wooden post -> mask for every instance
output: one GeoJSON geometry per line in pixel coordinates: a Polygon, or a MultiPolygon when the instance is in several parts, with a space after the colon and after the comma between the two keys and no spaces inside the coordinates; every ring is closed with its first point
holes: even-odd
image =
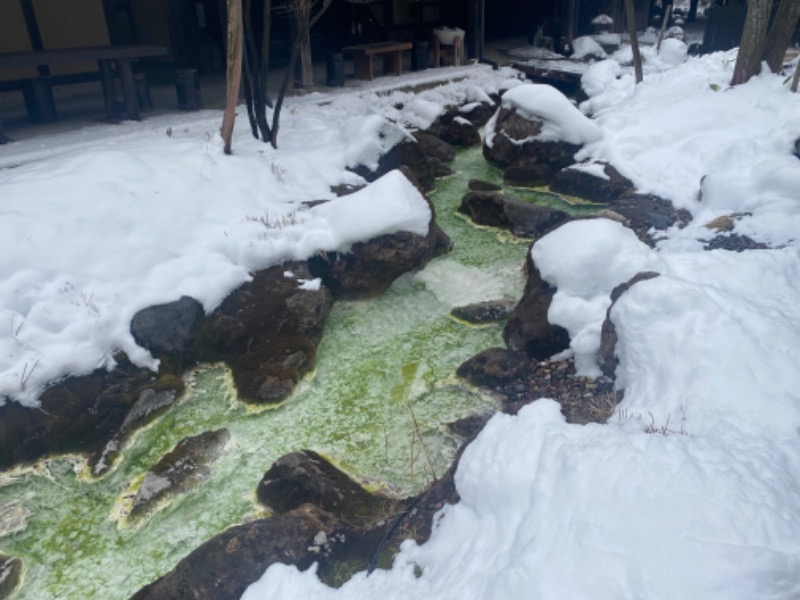
{"type": "Polygon", "coordinates": [[[221,129],[221,134],[224,144],[224,154],[232,154],[231,142],[235,118],[235,111],[238,100],[241,77],[241,68],[243,47],[242,30],[242,5],[241,0],[228,0],[228,28],[227,75],[227,87],[226,102],[221,129]]]}
{"type": "Polygon", "coordinates": [[[668,4],[665,11],[657,42],[656,49],[657,53],[659,53],[666,27],[670,17],[672,9],[672,4],[668,4]]]}
{"type": "Polygon", "coordinates": [[[628,31],[632,48],[635,73],[636,84],[640,83],[643,79],[642,64],[641,55],[639,51],[638,40],[636,29],[634,5],[633,4],[633,0],[625,0],[625,4],[627,19],[628,31]]]}
{"type": "Polygon", "coordinates": [[[791,91],[795,93],[798,91],[798,83],[800,79],[800,63],[796,67],[791,86],[791,91]]]}

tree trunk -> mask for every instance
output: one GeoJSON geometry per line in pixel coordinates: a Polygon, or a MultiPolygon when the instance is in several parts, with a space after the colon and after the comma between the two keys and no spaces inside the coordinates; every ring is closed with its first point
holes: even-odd
{"type": "Polygon", "coordinates": [[[791,91],[795,93],[798,91],[798,83],[800,80],[800,63],[796,67],[791,86],[791,91]]]}
{"type": "Polygon", "coordinates": [[[690,6],[689,11],[687,17],[687,21],[692,23],[696,22],[699,0],[690,0],[690,6]]]}
{"type": "Polygon", "coordinates": [[[771,8],[773,0],[749,0],[747,14],[731,85],[736,85],[747,82],[750,78],[759,72],[760,64],[764,51],[771,8]]]}
{"type": "Polygon", "coordinates": [[[635,15],[633,0],[625,0],[625,4],[628,30],[633,54],[636,84],[640,83],[643,79],[642,62],[641,55],[639,50],[638,39],[636,30],[635,15]]]}
{"type": "Polygon", "coordinates": [[[575,24],[577,9],[577,0],[569,0],[568,9],[566,35],[567,43],[572,47],[575,36],[575,24]]]}
{"type": "Polygon", "coordinates": [[[221,134],[224,144],[224,154],[232,154],[231,143],[235,118],[235,111],[238,100],[241,77],[243,43],[242,26],[242,7],[241,0],[227,0],[228,14],[227,81],[227,89],[226,102],[221,129],[221,134]]]}
{"type": "Polygon", "coordinates": [[[665,9],[659,34],[656,47],[656,53],[660,52],[660,48],[662,43],[666,28],[671,14],[672,8],[672,4],[668,4],[665,9]]]}
{"type": "Polygon", "coordinates": [[[781,0],[769,31],[763,55],[763,59],[767,61],[772,72],[776,73],[781,69],[786,51],[790,44],[793,33],[800,17],[800,0],[781,0]]]}

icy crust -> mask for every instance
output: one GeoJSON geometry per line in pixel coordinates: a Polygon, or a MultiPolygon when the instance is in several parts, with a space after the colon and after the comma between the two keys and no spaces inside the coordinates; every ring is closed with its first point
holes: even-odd
{"type": "Polygon", "coordinates": [[[579,145],[599,141],[602,137],[602,131],[578,110],[563,94],[551,86],[540,84],[523,84],[508,90],[502,97],[503,108],[514,109],[525,118],[543,121],[542,131],[536,138],[541,141],[564,141],[579,145]]]}

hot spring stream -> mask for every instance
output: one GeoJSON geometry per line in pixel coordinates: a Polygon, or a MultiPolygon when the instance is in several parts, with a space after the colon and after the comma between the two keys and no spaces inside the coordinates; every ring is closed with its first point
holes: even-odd
{"type": "MultiPolygon", "coordinates": [[[[238,401],[226,369],[213,365],[196,370],[187,379],[187,395],[165,415],[134,437],[117,468],[99,480],[89,478],[84,460],[74,456],[50,460],[33,467],[0,473],[0,551],[22,559],[25,565],[24,583],[15,597],[21,600],[123,600],[167,571],[202,542],[259,511],[253,494],[262,475],[279,456],[305,448],[319,451],[372,488],[405,495],[421,490],[432,478],[431,468],[415,432],[413,417],[418,422],[437,476],[450,465],[458,442],[447,434],[443,425],[490,405],[492,399],[470,390],[453,375],[461,363],[485,348],[502,345],[502,324],[478,327],[466,326],[447,316],[452,307],[507,296],[519,299],[524,283],[522,267],[529,242],[494,229],[476,227],[455,213],[471,176],[500,183],[503,176],[483,161],[480,147],[460,152],[452,166],[457,175],[440,180],[431,196],[437,208],[439,224],[455,242],[454,252],[429,263],[422,271],[402,276],[384,296],[370,301],[336,302],[319,349],[317,369],[282,406],[256,409],[238,401]],[[121,527],[115,519],[123,502],[153,464],[184,437],[224,427],[232,434],[223,456],[213,464],[211,476],[199,487],[176,499],[135,528],[121,527]]],[[[566,206],[550,195],[537,195],[537,201],[551,201],[566,206]]]]}

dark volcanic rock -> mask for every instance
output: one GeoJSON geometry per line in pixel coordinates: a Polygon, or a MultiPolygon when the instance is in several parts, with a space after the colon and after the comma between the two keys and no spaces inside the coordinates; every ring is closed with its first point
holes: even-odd
{"type": "MultiPolygon", "coordinates": [[[[452,242],[436,223],[435,209],[428,199],[431,215],[431,219],[426,237],[407,232],[399,232],[378,237],[368,241],[355,243],[349,252],[344,254],[335,252],[320,252],[308,261],[309,268],[314,275],[321,278],[327,287],[331,289],[335,297],[369,297],[379,295],[388,289],[396,278],[405,273],[421,266],[433,257],[449,252],[452,248],[452,242]]],[[[405,166],[399,169],[423,194],[421,187],[412,174],[405,166]]]]}
{"type": "Polygon", "coordinates": [[[472,324],[481,324],[499,321],[507,318],[510,313],[514,308],[516,303],[510,299],[488,301],[454,308],[449,312],[452,316],[472,324]]]}
{"type": "Polygon", "coordinates": [[[485,126],[494,114],[496,110],[496,106],[485,102],[479,102],[463,106],[459,110],[459,115],[472,123],[472,125],[478,128],[485,126]]]}
{"type": "Polygon", "coordinates": [[[361,522],[371,514],[376,515],[380,513],[379,507],[386,504],[388,500],[368,493],[364,488],[317,453],[309,450],[304,450],[286,455],[278,459],[264,475],[257,489],[257,499],[279,513],[285,513],[307,503],[313,504],[332,514],[349,522],[361,522]]]}
{"type": "Polygon", "coordinates": [[[95,452],[91,457],[92,474],[97,477],[103,475],[111,469],[125,442],[132,433],[164,413],[175,401],[184,387],[182,380],[175,377],[164,376],[161,381],[162,385],[159,389],[155,386],[146,388],[140,392],[139,396],[117,431],[99,452],[95,452]]]}
{"type": "Polygon", "coordinates": [[[132,521],[150,514],[161,500],[188,492],[206,480],[211,473],[210,467],[221,455],[230,436],[228,429],[219,429],[183,439],[169,452],[160,459],[147,473],[142,481],[127,518],[132,521]]]}
{"type": "Polygon", "coordinates": [[[500,108],[495,126],[493,138],[483,145],[484,158],[504,169],[523,158],[528,166],[535,163],[546,165],[554,172],[574,163],[573,156],[580,150],[580,146],[560,141],[542,141],[535,139],[542,131],[543,121],[528,119],[520,115],[514,109],[500,108]]]}
{"type": "Polygon", "coordinates": [[[22,560],[0,553],[0,600],[4,600],[11,597],[14,592],[19,588],[22,579],[23,567],[22,560]]]}
{"type": "Polygon", "coordinates": [[[714,250],[719,249],[737,252],[748,250],[766,249],[770,247],[763,243],[757,242],[747,236],[734,233],[718,235],[704,246],[704,250],[714,250]]]}
{"type": "Polygon", "coordinates": [[[553,178],[557,170],[546,162],[542,162],[538,159],[534,157],[521,157],[505,169],[504,174],[504,183],[507,185],[525,187],[541,187],[547,185],[553,178]]]}
{"type": "Polygon", "coordinates": [[[421,131],[416,131],[413,135],[422,150],[429,159],[434,158],[445,163],[451,162],[455,156],[455,151],[452,145],[430,133],[421,131]]]}
{"type": "Polygon", "coordinates": [[[432,134],[452,145],[458,147],[469,147],[481,144],[481,138],[476,125],[463,115],[458,108],[453,108],[442,115],[430,127],[428,131],[432,134]]]}
{"type": "Polygon", "coordinates": [[[632,193],[632,191],[609,203],[608,208],[628,220],[630,227],[641,240],[652,245],[652,240],[648,232],[652,228],[658,230],[664,230],[676,224],[685,225],[691,221],[691,214],[682,209],[675,209],[670,202],[657,196],[632,193]]]}
{"type": "Polygon", "coordinates": [[[506,228],[516,235],[522,237],[537,237],[566,221],[570,218],[568,214],[559,210],[521,201],[497,192],[468,192],[464,197],[458,211],[467,215],[478,224],[506,228]]]}
{"type": "Polygon", "coordinates": [[[470,179],[468,183],[468,189],[471,191],[501,191],[502,187],[496,184],[480,180],[474,179],[470,179]]]}
{"type": "Polygon", "coordinates": [[[640,272],[627,282],[621,284],[613,289],[610,297],[612,302],[607,310],[606,317],[603,323],[601,331],[601,343],[598,355],[598,365],[606,377],[613,378],[618,362],[615,353],[615,348],[617,341],[617,337],[615,327],[613,323],[610,319],[610,313],[618,299],[633,286],[639,282],[658,277],[660,273],[647,271],[649,272],[640,272]]]}
{"type": "Polygon", "coordinates": [[[351,532],[333,516],[312,505],[305,505],[287,514],[258,520],[230,528],[202,545],[178,563],[173,570],[136,593],[131,600],[238,600],[248,586],[260,578],[268,567],[275,563],[293,564],[303,571],[316,562],[320,562],[320,571],[325,571],[327,555],[351,532]]]}
{"type": "Polygon", "coordinates": [[[551,191],[563,194],[574,196],[598,203],[608,203],[633,190],[633,183],[618,172],[612,165],[606,163],[596,165],[602,169],[608,179],[600,177],[584,169],[580,165],[565,168],[558,172],[550,183],[551,191]]]}
{"type": "Polygon", "coordinates": [[[204,312],[202,305],[196,300],[186,295],[178,300],[170,303],[148,307],[136,313],[131,322],[131,332],[137,344],[149,350],[154,357],[167,356],[177,358],[184,367],[196,362],[198,350],[198,335],[204,312]]]}
{"type": "Polygon", "coordinates": [[[220,307],[208,317],[205,333],[207,360],[224,360],[232,370],[235,383],[240,395],[247,401],[262,402],[276,402],[284,399],[303,375],[312,369],[315,363],[316,351],[332,306],[332,295],[324,285],[315,290],[301,289],[301,282],[315,279],[305,263],[287,263],[257,272],[251,281],[241,286],[225,299],[220,307]]]}
{"type": "Polygon", "coordinates": [[[474,385],[490,387],[510,384],[512,382],[522,380],[533,368],[533,364],[530,358],[522,353],[502,348],[490,348],[469,359],[457,368],[457,375],[465,379],[474,385]]]}
{"type": "Polygon", "coordinates": [[[369,182],[373,182],[389,172],[404,166],[408,167],[424,190],[430,190],[435,182],[433,169],[426,155],[416,140],[409,135],[409,139],[402,140],[379,158],[378,165],[374,171],[363,165],[358,165],[350,169],[369,182]]]}
{"type": "Polygon", "coordinates": [[[31,462],[51,454],[74,452],[99,452],[124,422],[131,408],[147,388],[158,390],[171,388],[178,392],[182,391],[182,383],[158,380],[151,371],[138,368],[131,364],[124,354],[116,355],[117,365],[111,372],[101,368],[89,375],[70,378],[45,390],[40,399],[40,408],[24,407],[15,402],[8,402],[0,408],[0,468],[23,462],[31,462]]]}
{"type": "Polygon", "coordinates": [[[544,359],[569,348],[570,340],[567,331],[562,327],[550,324],[547,319],[548,310],[556,290],[544,281],[528,253],[527,264],[528,277],[522,299],[509,317],[503,332],[504,341],[510,350],[523,351],[533,358],[544,359]]]}
{"type": "Polygon", "coordinates": [[[491,417],[492,413],[487,412],[485,413],[476,413],[460,419],[451,423],[447,424],[447,429],[453,434],[461,437],[468,438],[479,433],[491,417]]]}

